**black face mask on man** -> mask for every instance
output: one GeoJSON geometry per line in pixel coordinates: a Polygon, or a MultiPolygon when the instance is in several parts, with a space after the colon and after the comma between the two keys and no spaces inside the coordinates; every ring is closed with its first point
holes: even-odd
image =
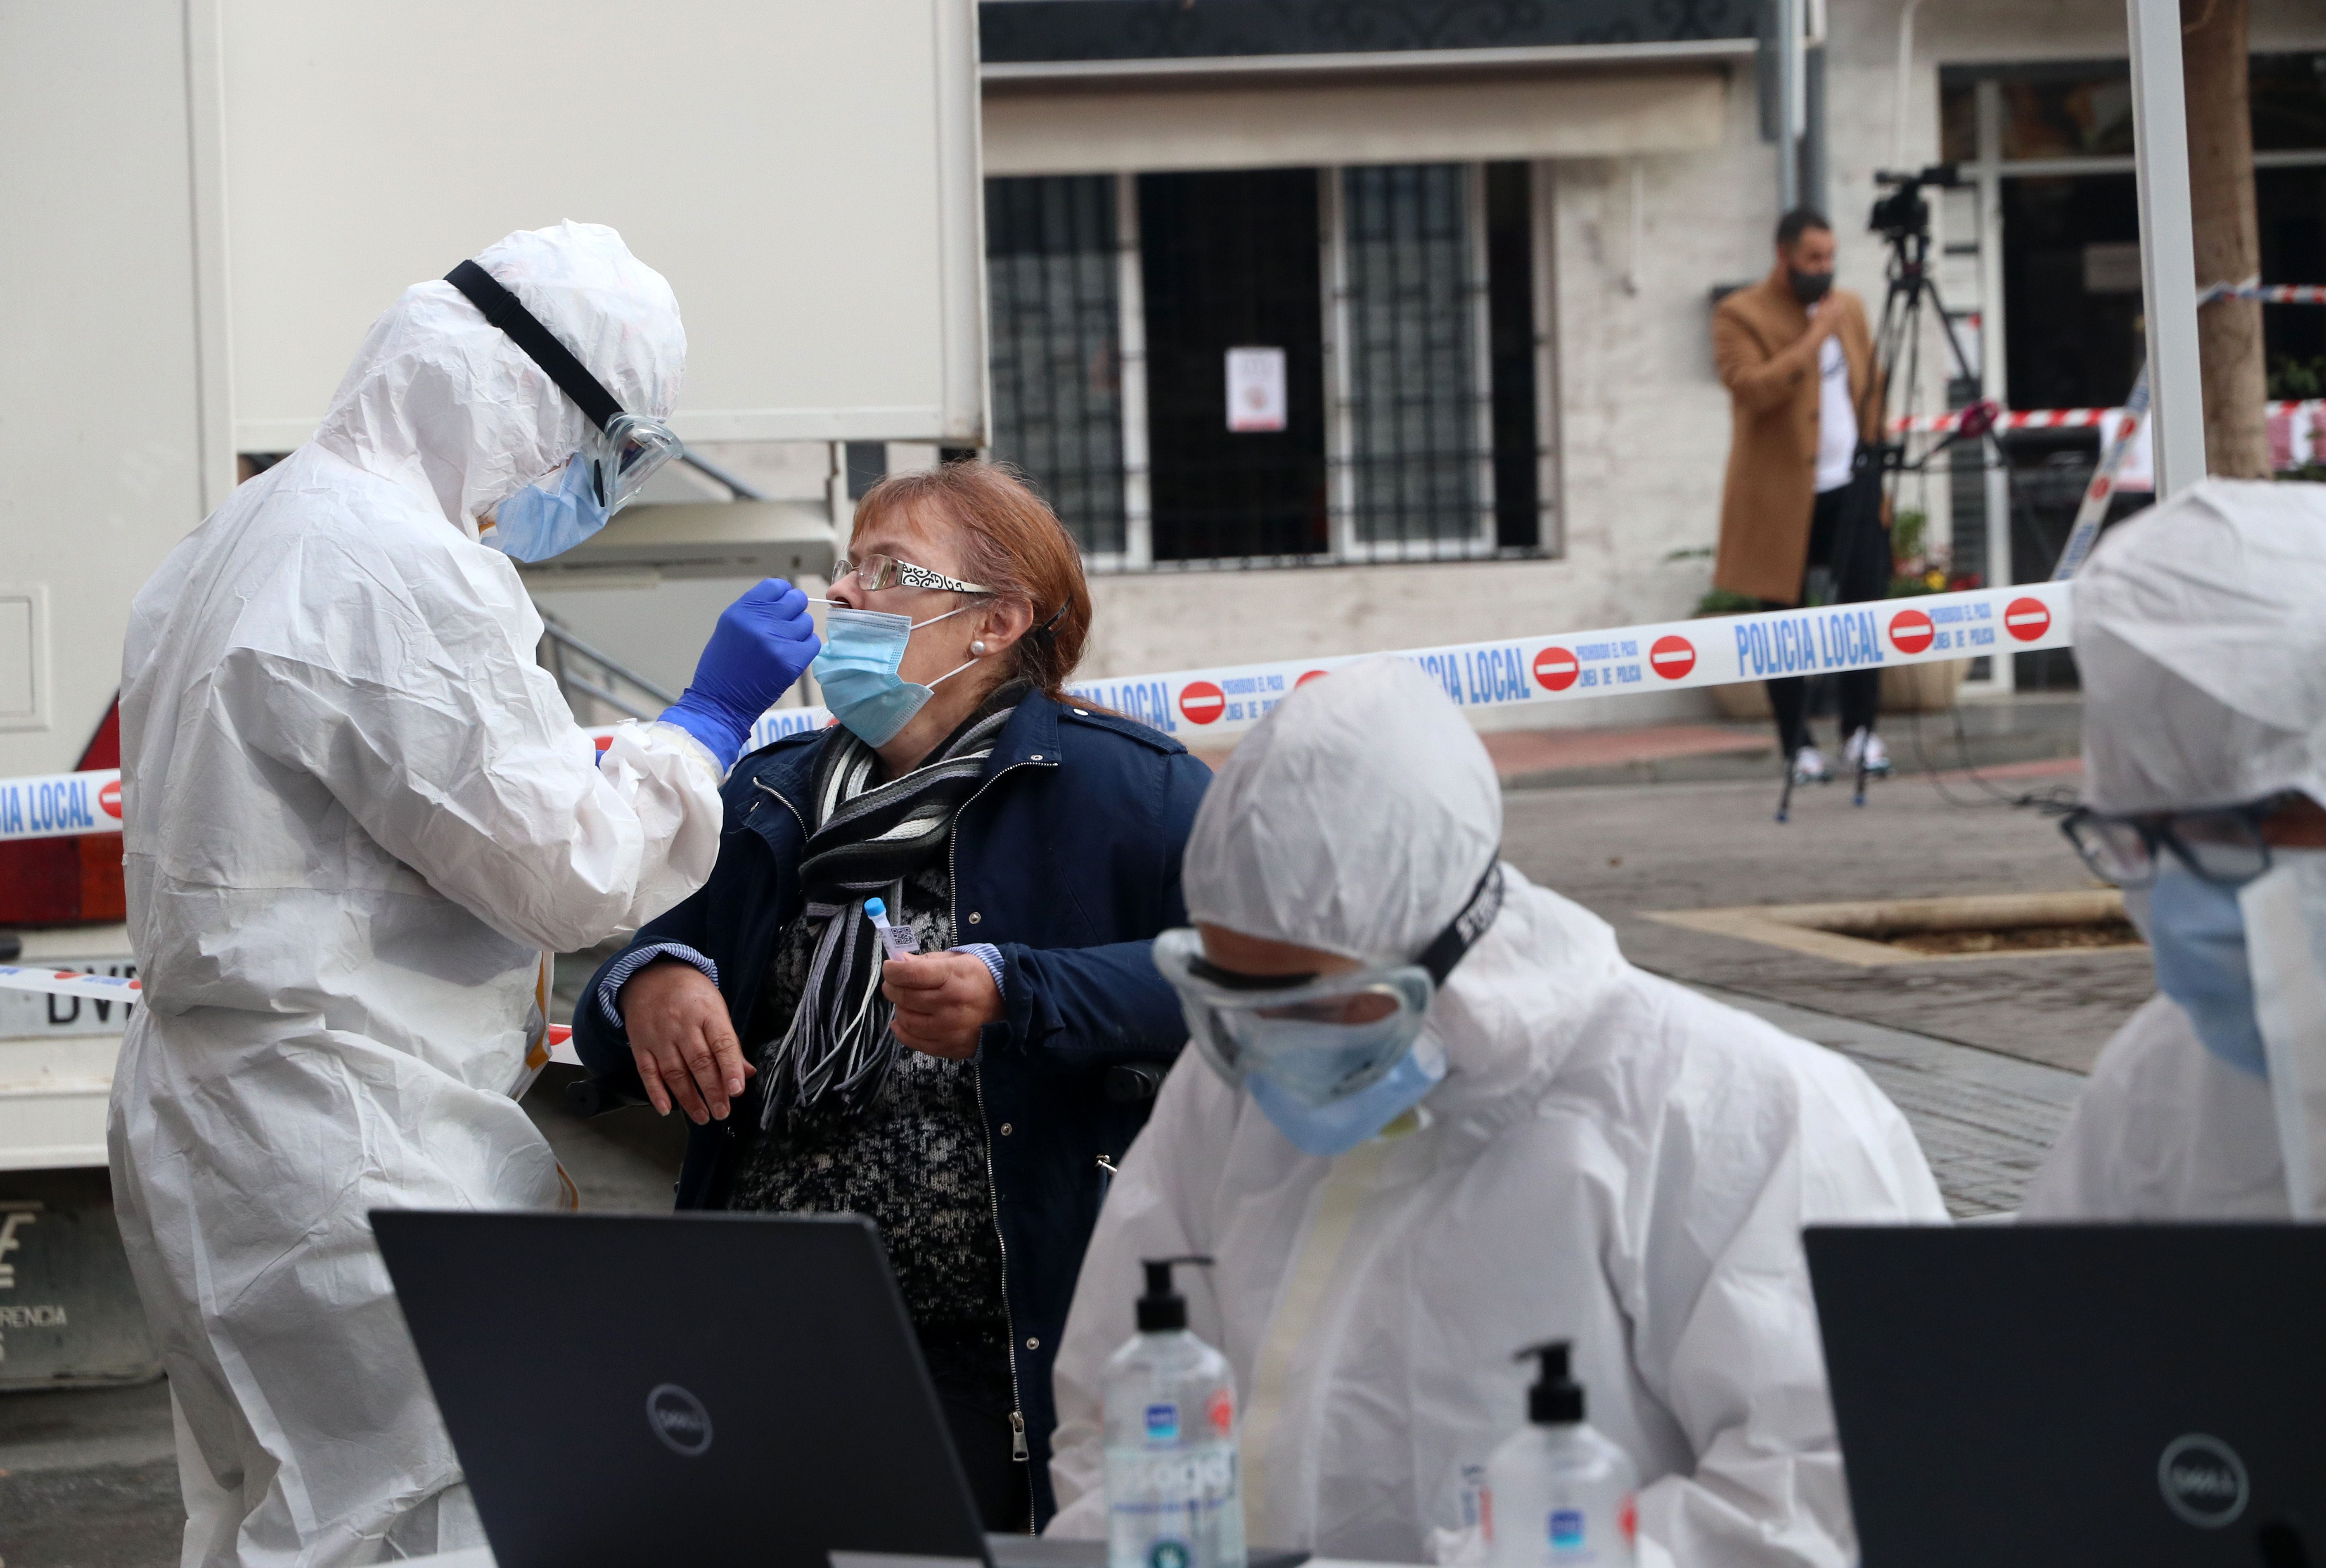
{"type": "Polygon", "coordinates": [[[1794,296],[1804,306],[1813,305],[1827,295],[1832,284],[1834,275],[1830,271],[1818,272],[1804,272],[1789,268],[1788,276],[1794,296]]]}

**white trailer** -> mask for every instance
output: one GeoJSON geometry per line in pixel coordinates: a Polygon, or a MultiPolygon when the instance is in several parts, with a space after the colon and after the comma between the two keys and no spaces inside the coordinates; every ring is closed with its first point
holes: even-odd
{"type": "MultiPolygon", "coordinates": [[[[286,451],[307,439],[371,320],[413,282],[438,277],[509,231],[572,219],[609,223],[675,286],[689,332],[689,366],[674,426],[689,441],[984,441],[986,392],[975,17],[971,0],[677,0],[650,9],[598,0],[370,0],[327,7],[295,0],[92,0],[88,5],[0,6],[0,450],[11,478],[0,490],[0,779],[70,771],[113,705],[130,600],[163,558],[237,483],[238,458],[286,451]]],[[[118,1005],[0,995],[0,1209],[17,1203],[0,1273],[0,1309],[40,1238],[69,1228],[36,1219],[29,1173],[103,1165],[105,1106],[123,1021],[118,1005]]],[[[828,507],[716,503],[635,508],[593,552],[623,571],[794,571],[831,549],[828,507]]],[[[12,911],[0,824],[0,920],[33,963],[120,973],[134,961],[120,924],[28,930],[12,911]]]]}

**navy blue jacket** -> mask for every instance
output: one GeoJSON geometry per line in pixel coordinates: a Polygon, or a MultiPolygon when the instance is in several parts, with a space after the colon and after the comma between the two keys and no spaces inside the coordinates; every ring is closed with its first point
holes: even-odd
{"type": "MultiPolygon", "coordinates": [[[[1120,1063],[1175,1058],[1187,1035],[1175,994],[1149,960],[1152,936],[1187,921],[1179,885],[1182,851],[1211,773],[1177,742],[1134,720],[1032,695],[1021,701],[996,747],[978,790],[960,812],[951,842],[955,941],[993,942],[1007,960],[1003,1018],[985,1026],[974,1062],[1001,1241],[1015,1382],[1029,1442],[1037,1519],[1054,1512],[1047,1465],[1055,1415],[1050,1368],[1104,1188],[1100,1157],[1116,1164],[1145,1120],[1149,1103],[1119,1104],[1103,1092],[1107,1070],[1120,1063]]],[[[739,762],[724,786],[725,824],[716,868],[701,891],[638,931],[631,946],[679,942],[712,958],[739,1038],[744,1035],[777,940],[805,903],[797,874],[813,773],[823,732],[784,738],[739,762]]],[[[693,1128],[678,1192],[679,1208],[722,1208],[737,1160],[760,1113],[753,1090],[727,1121],[693,1128]]],[[[609,1024],[597,1004],[594,975],[574,1017],[574,1046],[591,1072],[616,1089],[642,1093],[626,1032],[609,1024]]],[[[1138,1281],[1121,1281],[1126,1338],[1138,1281]]]]}

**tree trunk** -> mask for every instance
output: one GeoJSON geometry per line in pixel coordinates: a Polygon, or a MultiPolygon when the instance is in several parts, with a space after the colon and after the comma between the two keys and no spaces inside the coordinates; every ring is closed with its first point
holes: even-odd
{"type": "MultiPolygon", "coordinates": [[[[2200,289],[2215,283],[2248,283],[2259,274],[2259,255],[2248,82],[2248,0],[2182,0],[2196,279],[2200,289]]],[[[2228,299],[2200,308],[2199,324],[2208,472],[2215,477],[2269,478],[2271,467],[2265,413],[2266,385],[2261,306],[2257,302],[2228,299]]]]}

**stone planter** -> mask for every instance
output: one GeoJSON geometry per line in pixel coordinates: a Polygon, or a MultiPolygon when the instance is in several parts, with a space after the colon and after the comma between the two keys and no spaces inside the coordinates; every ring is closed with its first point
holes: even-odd
{"type": "Polygon", "coordinates": [[[1962,659],[1884,667],[1881,673],[1880,710],[1886,713],[1940,711],[1954,707],[1957,692],[1970,666],[1971,660],[1962,659]]]}
{"type": "MultiPolygon", "coordinates": [[[[1954,706],[1957,691],[1968,669],[1969,660],[1951,660],[1884,667],[1880,676],[1880,711],[1888,713],[1942,711],[1954,706]]],[[[1763,682],[1753,681],[1710,687],[1717,710],[1724,719],[1734,722],[1771,721],[1773,717],[1763,682]]]]}
{"type": "Polygon", "coordinates": [[[1754,680],[1714,686],[1710,690],[1717,709],[1723,719],[1734,722],[1755,721],[1772,722],[1773,713],[1763,681],[1754,680]]]}

